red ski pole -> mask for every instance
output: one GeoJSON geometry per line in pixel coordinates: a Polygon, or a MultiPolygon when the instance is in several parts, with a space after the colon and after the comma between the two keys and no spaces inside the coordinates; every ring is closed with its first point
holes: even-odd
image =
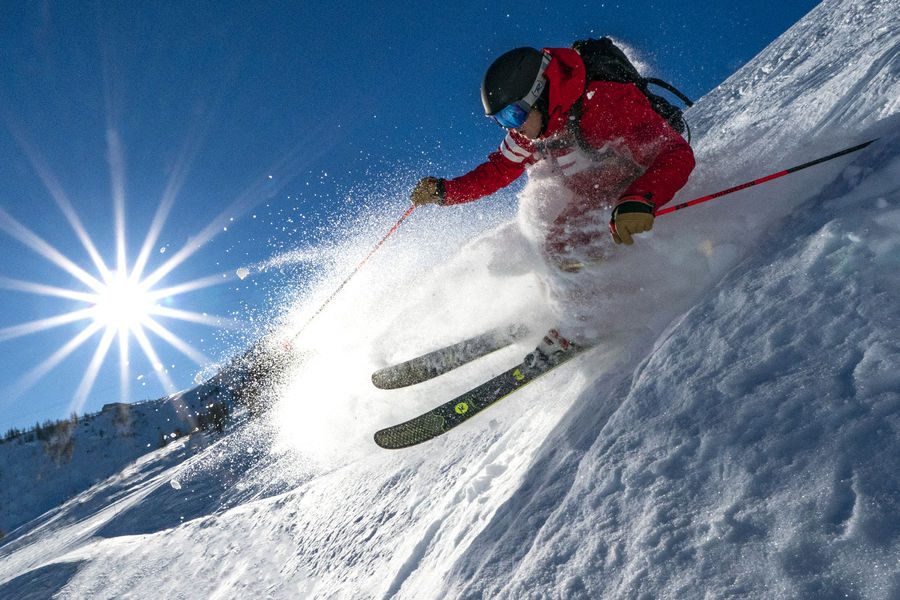
{"type": "Polygon", "coordinates": [[[395,233],[407,217],[411,215],[416,206],[412,204],[379,242],[375,245],[368,255],[363,259],[347,277],[293,336],[290,340],[292,343],[306,328],[326,307],[348,283],[365,264],[380,248],[385,243],[389,237],[395,233]]]}
{"type": "Polygon", "coordinates": [[[878,139],[876,138],[866,142],[791,168],[768,175],[721,191],[676,205],[662,209],[656,212],[656,216],[660,216],[721,197],[734,192],[738,191],[779,178],[847,154],[853,153],[866,147],[878,139]]]}

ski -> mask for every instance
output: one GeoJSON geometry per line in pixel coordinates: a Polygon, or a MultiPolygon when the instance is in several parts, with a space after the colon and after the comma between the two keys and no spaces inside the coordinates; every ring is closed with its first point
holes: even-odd
{"type": "Polygon", "coordinates": [[[513,325],[506,327],[498,328],[401,363],[380,369],[372,374],[372,381],[375,386],[382,389],[395,389],[412,385],[431,379],[493,352],[510,345],[527,334],[527,328],[522,325],[513,325]]]}
{"type": "Polygon", "coordinates": [[[380,430],[374,434],[375,443],[384,449],[400,449],[419,444],[441,435],[471,418],[483,410],[585,351],[588,347],[573,346],[559,356],[557,361],[542,368],[530,368],[521,363],[500,374],[475,388],[411,420],[380,430]]]}

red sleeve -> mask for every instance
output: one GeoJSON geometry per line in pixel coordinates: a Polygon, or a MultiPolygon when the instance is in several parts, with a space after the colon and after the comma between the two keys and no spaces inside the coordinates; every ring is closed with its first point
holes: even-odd
{"type": "Polygon", "coordinates": [[[597,147],[601,147],[609,141],[621,143],[625,145],[633,160],[644,169],[643,174],[632,183],[623,195],[637,195],[650,198],[658,209],[670,201],[678,190],[685,185],[695,165],[693,153],[689,144],[661,117],[654,111],[645,96],[632,84],[597,83],[592,85],[588,93],[593,90],[596,94],[586,99],[581,122],[581,128],[586,140],[597,147]]]}
{"type": "Polygon", "coordinates": [[[623,195],[637,195],[650,198],[657,210],[670,201],[674,196],[686,183],[695,165],[693,153],[688,143],[678,135],[679,142],[667,142],[660,149],[654,160],[643,174],[631,184],[623,195]]]}
{"type": "Polygon", "coordinates": [[[533,147],[527,139],[514,132],[509,132],[498,150],[490,154],[487,161],[466,174],[456,178],[445,181],[444,205],[452,205],[470,202],[493,193],[511,183],[523,173],[526,167],[535,161],[533,147]]]}

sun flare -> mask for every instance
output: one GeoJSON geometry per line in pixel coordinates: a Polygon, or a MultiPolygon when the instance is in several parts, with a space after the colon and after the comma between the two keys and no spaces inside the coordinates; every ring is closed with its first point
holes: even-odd
{"type": "MultiPolygon", "coordinates": [[[[176,335],[162,323],[160,319],[172,319],[216,327],[233,327],[231,320],[170,306],[176,296],[224,282],[223,278],[210,276],[172,286],[153,288],[181,262],[197,249],[185,250],[147,275],[143,275],[152,242],[159,233],[155,230],[149,232],[142,252],[133,268],[126,269],[127,257],[120,255],[118,268],[110,269],[97,251],[73,210],[65,212],[95,264],[95,273],[90,273],[0,207],[0,229],[65,271],[87,287],[87,291],[0,276],[0,288],[79,302],[80,308],[52,316],[0,329],[0,343],[73,323],[87,322],[79,332],[27,372],[6,390],[6,397],[12,399],[20,397],[89,340],[99,335],[99,340],[67,411],[80,412],[84,406],[114,341],[118,339],[120,398],[129,399],[132,378],[130,340],[134,340],[152,367],[153,372],[166,393],[174,393],[176,387],[149,336],[149,331],[201,367],[210,364],[209,358],[176,335]]],[[[71,206],[66,199],[62,206],[71,206]]],[[[117,234],[124,240],[124,231],[117,234]]]]}
{"type": "Polygon", "coordinates": [[[95,321],[110,329],[121,331],[132,330],[142,324],[154,311],[155,305],[151,293],[139,282],[134,281],[121,273],[115,273],[107,284],[96,296],[93,309],[95,321]]]}
{"type": "MultiPolygon", "coordinates": [[[[294,172],[304,155],[301,146],[280,159],[218,214],[192,234],[184,245],[151,269],[151,258],[202,141],[201,128],[190,129],[134,261],[128,256],[126,238],[125,152],[113,115],[107,114],[106,153],[110,167],[115,245],[112,255],[103,256],[54,171],[25,126],[14,119],[5,119],[5,124],[83,248],[89,262],[74,248],[60,249],[0,206],[0,230],[75,279],[74,288],[7,276],[0,271],[0,289],[55,298],[64,302],[56,314],[0,328],[0,343],[63,327],[77,330],[57,348],[49,348],[49,356],[24,373],[4,390],[0,390],[0,399],[9,402],[19,398],[92,339],[98,342],[65,414],[82,411],[114,343],[118,348],[120,400],[131,400],[131,383],[144,377],[143,373],[135,380],[132,352],[140,351],[166,394],[178,390],[168,371],[174,359],[159,354],[153,344],[163,342],[204,370],[213,361],[170,329],[172,321],[216,328],[242,329],[247,325],[239,320],[185,309],[178,297],[197,290],[228,283],[234,278],[221,272],[172,285],[168,280],[177,276],[176,270],[232,222],[273,192],[272,181],[290,181],[277,174],[294,172]]],[[[244,280],[249,271],[239,269],[234,276],[244,280]]]]}

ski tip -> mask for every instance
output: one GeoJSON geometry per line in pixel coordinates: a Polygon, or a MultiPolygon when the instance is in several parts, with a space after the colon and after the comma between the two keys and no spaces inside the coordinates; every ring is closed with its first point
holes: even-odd
{"type": "Polygon", "coordinates": [[[377,446],[383,449],[390,450],[397,450],[409,447],[417,444],[419,442],[412,442],[404,443],[396,439],[389,430],[381,430],[374,434],[373,438],[377,446]]]}
{"type": "Polygon", "coordinates": [[[406,422],[377,431],[374,435],[374,441],[380,447],[386,449],[402,449],[422,443],[440,435],[445,431],[444,418],[432,410],[406,422]]]}
{"type": "Polygon", "coordinates": [[[376,388],[383,389],[394,389],[394,386],[390,385],[390,381],[384,375],[382,371],[377,371],[371,374],[371,379],[372,383],[376,388]]]}
{"type": "Polygon", "coordinates": [[[396,368],[389,367],[375,372],[371,376],[372,383],[377,389],[389,390],[398,389],[412,385],[419,382],[421,380],[411,376],[405,371],[398,372],[396,368]]]}

